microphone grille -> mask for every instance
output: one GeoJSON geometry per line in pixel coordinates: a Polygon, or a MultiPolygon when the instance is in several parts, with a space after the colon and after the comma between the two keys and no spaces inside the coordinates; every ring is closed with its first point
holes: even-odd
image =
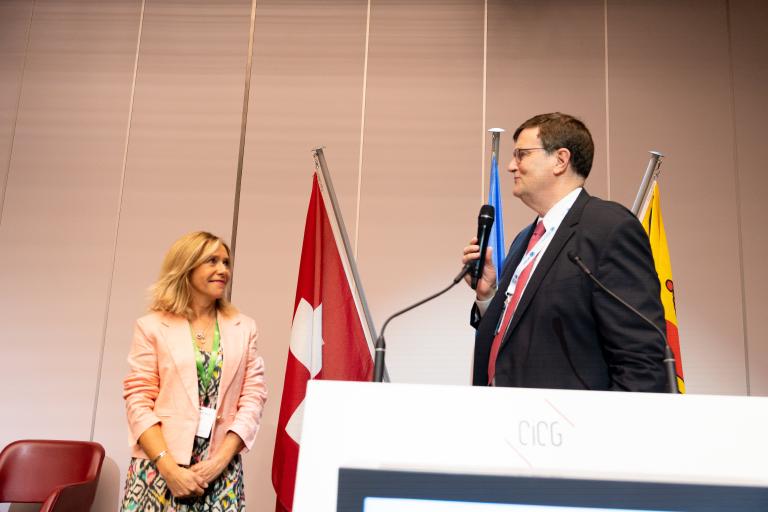
{"type": "Polygon", "coordinates": [[[479,214],[480,217],[484,217],[492,219],[496,218],[495,217],[495,209],[493,206],[488,204],[484,204],[481,208],[479,214]]]}

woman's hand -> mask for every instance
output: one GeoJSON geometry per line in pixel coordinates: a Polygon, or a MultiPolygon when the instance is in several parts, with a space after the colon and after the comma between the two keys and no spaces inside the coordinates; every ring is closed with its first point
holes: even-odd
{"type": "Polygon", "coordinates": [[[166,482],[168,488],[174,497],[179,498],[183,498],[195,496],[201,496],[209,484],[199,475],[190,469],[173,464],[173,466],[169,465],[162,469],[158,468],[166,482]]]}
{"type": "Polygon", "coordinates": [[[229,461],[224,459],[215,457],[210,459],[201,461],[191,466],[190,469],[200,477],[207,483],[209,483],[216,479],[228,465],[229,461]]]}
{"type": "Polygon", "coordinates": [[[214,455],[207,459],[199,462],[190,467],[193,472],[200,477],[207,483],[209,483],[216,479],[224,470],[230,462],[234,456],[244,448],[244,444],[239,436],[233,432],[228,431],[222,443],[214,455]]]}
{"type": "Polygon", "coordinates": [[[154,424],[140,435],[138,442],[143,450],[154,463],[174,496],[179,497],[201,496],[207,484],[203,478],[186,468],[179,466],[169,451],[162,434],[160,424],[154,424]]]}

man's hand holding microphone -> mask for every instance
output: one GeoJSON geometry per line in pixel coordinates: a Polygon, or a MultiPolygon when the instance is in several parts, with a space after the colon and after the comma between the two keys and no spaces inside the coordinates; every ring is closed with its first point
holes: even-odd
{"type": "Polygon", "coordinates": [[[465,266],[469,266],[469,271],[465,276],[465,280],[471,288],[476,290],[477,301],[486,301],[492,298],[496,291],[496,270],[492,260],[492,248],[488,244],[495,215],[493,206],[483,204],[478,217],[478,225],[477,236],[470,240],[469,245],[464,248],[462,262],[465,266]]]}

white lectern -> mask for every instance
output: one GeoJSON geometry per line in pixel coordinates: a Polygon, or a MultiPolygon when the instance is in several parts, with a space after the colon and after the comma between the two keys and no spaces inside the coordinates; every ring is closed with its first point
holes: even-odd
{"type": "Polygon", "coordinates": [[[484,475],[508,475],[649,482],[667,482],[735,486],[768,487],[768,398],[570,391],[556,390],[311,381],[307,392],[294,506],[294,512],[335,512],[339,468],[379,469],[484,475]]]}

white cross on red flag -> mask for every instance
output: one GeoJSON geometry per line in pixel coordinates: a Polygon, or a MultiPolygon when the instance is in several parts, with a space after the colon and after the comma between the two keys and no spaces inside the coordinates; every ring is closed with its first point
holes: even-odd
{"type": "Polygon", "coordinates": [[[362,315],[353,294],[354,282],[350,273],[342,243],[332,226],[328,210],[315,173],[306,221],[295,300],[293,322],[272,466],[272,480],[277,495],[276,512],[288,512],[292,509],[305,396],[308,380],[313,379],[361,381],[372,380],[373,362],[363,326],[362,315]]]}

